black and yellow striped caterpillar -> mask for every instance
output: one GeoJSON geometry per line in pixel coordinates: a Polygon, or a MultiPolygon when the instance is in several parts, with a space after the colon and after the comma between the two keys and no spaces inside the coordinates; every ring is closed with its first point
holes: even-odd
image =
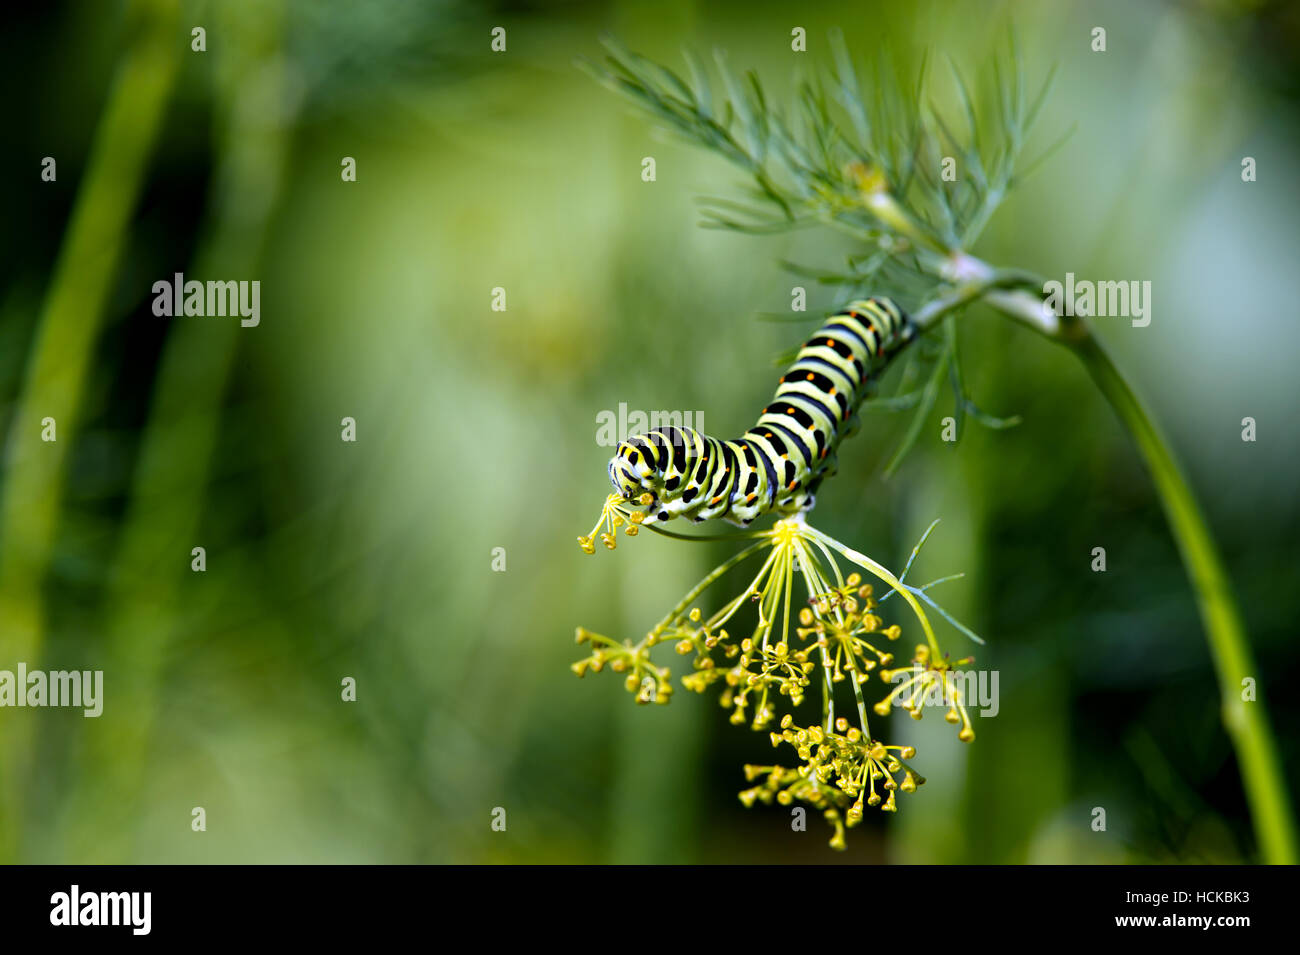
{"type": "Polygon", "coordinates": [[[644,524],[686,516],[697,522],[718,517],[743,527],[769,511],[790,515],[811,509],[819,483],[834,472],[838,443],[857,431],[857,409],[890,358],[917,334],[915,325],[897,305],[885,297],[853,302],[829,319],[804,345],[790,369],[782,376],[775,395],[754,426],[738,439],[723,441],[686,428],[664,427],[624,440],[608,465],[613,489],[629,503],[646,505],[644,524]]]}

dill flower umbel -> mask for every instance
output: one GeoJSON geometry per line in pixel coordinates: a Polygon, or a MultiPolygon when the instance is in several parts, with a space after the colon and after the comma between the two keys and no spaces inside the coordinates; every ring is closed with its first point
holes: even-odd
{"type": "MultiPolygon", "coordinates": [[[[967,742],[974,737],[955,677],[955,668],[974,662],[972,657],[948,662],[921,603],[926,604],[978,641],[936,604],[923,587],[911,587],[903,579],[933,526],[926,532],[901,576],[809,525],[803,513],[777,520],[769,529],[731,536],[751,543],[708,573],[638,641],[621,641],[579,627],[576,640],[593,648],[591,654],[571,666],[579,677],[608,668],[624,676],[624,685],[638,703],[668,704],[673,691],[670,669],[651,661],[652,650],[665,643],[692,662],[680,685],[699,694],[715,689],[732,722],[767,732],[774,748],[792,747],[795,765],[746,765],[745,776],[753,785],[738,794],[744,805],[800,802],[820,811],[835,831],[829,845],[843,850],[846,830],[860,823],[867,808],[897,811],[897,792],[912,793],[925,780],[909,763],[917,753],[911,745],[886,743],[869,725],[868,709],[883,717],[897,701],[916,719],[936,688],[952,703],[947,718],[962,725],[958,737],[967,742]],[[925,638],[907,665],[891,667],[902,627],[885,623],[874,589],[856,569],[845,576],[841,560],[871,574],[907,603],[925,638]],[[757,563],[757,571],[706,615],[701,598],[733,569],[757,563]],[[797,725],[795,712],[811,695],[820,698],[820,719],[806,726],[797,725]],[[853,694],[847,713],[838,710],[836,687],[846,683],[853,694]],[[887,685],[885,694],[869,706],[873,674],[887,685]],[[752,626],[740,612],[751,605],[757,613],[752,626]],[[796,580],[804,602],[796,605],[796,580]]],[[[610,550],[616,547],[618,530],[634,537],[642,526],[676,540],[709,540],[672,533],[647,520],[632,501],[612,493],[591,533],[578,539],[583,551],[593,554],[597,538],[610,550]]]]}
{"type": "Polygon", "coordinates": [[[941,700],[947,704],[946,722],[962,724],[958,737],[965,742],[973,741],[975,735],[963,700],[963,696],[955,667],[973,662],[973,656],[949,663],[948,659],[936,660],[927,645],[918,645],[910,666],[882,672],[882,677],[892,682],[898,677],[906,677],[889,695],[874,706],[875,713],[883,716],[888,713],[890,705],[901,700],[903,708],[915,719],[921,719],[921,707],[931,699],[941,700]]]}

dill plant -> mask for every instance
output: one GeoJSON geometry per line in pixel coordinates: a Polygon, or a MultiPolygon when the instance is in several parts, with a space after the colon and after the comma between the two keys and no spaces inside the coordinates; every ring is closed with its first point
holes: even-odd
{"type": "MultiPolygon", "coordinates": [[[[752,71],[740,79],[719,52],[711,69],[687,52],[685,77],[606,38],[603,63],[580,62],[592,76],[681,137],[722,156],[745,175],[741,197],[702,200],[703,226],[756,235],[820,228],[845,238],[845,261],[833,266],[781,263],[791,273],[835,289],[844,299],[884,293],[908,303],[918,331],[898,393],[870,403],[914,415],[886,470],[891,473],[916,440],[947,384],[953,397],[958,436],[967,418],[997,430],[1019,422],[981,411],[966,389],[955,323],[971,305],[983,304],[1073,351],[1126,427],[1145,459],[1196,596],[1218,678],[1222,720],[1236,751],[1262,857],[1270,863],[1296,862],[1295,828],[1264,703],[1243,701],[1239,688],[1258,673],[1225,570],[1198,504],[1165,439],[1085,322],[1046,305],[1043,277],[1025,269],[994,266],[972,251],[992,216],[1017,184],[1069,137],[1027,158],[1025,146],[1053,86],[1052,73],[1029,95],[1015,37],[994,61],[982,89],[974,89],[950,59],[946,64],[956,116],[947,115],[933,100],[929,58],[911,79],[879,61],[864,80],[837,30],[830,35],[831,62],[820,74],[797,83],[789,105],[779,105],[752,71]],[[959,161],[963,175],[949,179],[941,174],[945,156],[959,161]]],[[[651,661],[651,649],[668,641],[694,662],[682,685],[699,693],[717,684],[732,721],[769,731],[773,746],[794,748],[797,765],[747,765],[743,803],[804,801],[822,811],[834,829],[831,846],[845,848],[845,828],[861,821],[865,806],[896,810],[896,791],[910,792],[925,780],[912,766],[914,748],[877,739],[868,720],[868,689],[873,672],[892,685],[870,708],[881,717],[897,702],[918,720],[927,701],[943,700],[963,742],[975,739],[955,675],[974,658],[951,659],[939,644],[923,603],[978,643],[980,638],[944,611],[927,592],[942,580],[914,588],[900,575],[817,529],[801,514],[736,538],[756,540],[703,578],[640,642],[620,641],[579,628],[576,638],[593,652],[572,666],[578,676],[608,668],[622,675],[638,702],[666,704],[672,697],[671,670],[651,661]],[[901,666],[887,647],[902,636],[899,624],[884,626],[880,605],[895,594],[906,603],[925,638],[901,666]],[[707,619],[694,603],[732,569],[761,555],[761,567],[748,584],[707,619]],[[750,635],[738,640],[727,628],[745,603],[757,603],[758,622],[750,635]],[[795,725],[792,709],[820,689],[821,720],[809,726],[795,725]],[[848,716],[835,710],[835,686],[844,680],[852,686],[854,706],[848,716]],[[867,571],[886,587],[879,599],[856,571],[844,576],[839,562],[867,571]],[[791,587],[799,577],[808,602],[795,611],[791,587]]],[[[634,536],[643,527],[636,502],[610,495],[595,528],[578,542],[590,554],[597,539],[614,550],[619,530],[634,536]]],[[[720,538],[679,535],[648,523],[658,533],[685,541],[720,538]]]]}

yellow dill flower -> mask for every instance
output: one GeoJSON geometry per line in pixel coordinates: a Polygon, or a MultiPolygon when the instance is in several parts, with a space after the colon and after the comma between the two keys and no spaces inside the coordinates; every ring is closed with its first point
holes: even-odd
{"type": "MultiPolygon", "coordinates": [[[[820,811],[834,830],[831,846],[845,848],[845,830],[859,824],[867,806],[896,812],[896,792],[913,792],[924,780],[908,763],[916,754],[911,746],[886,744],[870,727],[863,685],[873,671],[888,677],[903,672],[910,678],[873,709],[885,716],[892,702],[935,685],[947,686],[951,671],[920,601],[928,603],[949,619],[922,588],[914,588],[876,562],[814,528],[800,515],[778,520],[768,529],[730,536],[749,544],[707,574],[638,642],[617,640],[579,628],[578,643],[591,643],[593,653],[572,665],[578,675],[607,668],[624,676],[625,686],[639,703],[668,703],[672,690],[670,670],[651,661],[651,650],[667,642],[679,656],[692,656],[692,671],[681,678],[683,687],[701,693],[719,686],[719,703],[731,712],[730,721],[761,731],[780,724],[769,736],[774,746],[792,745],[800,763],[794,766],[745,766],[746,777],[754,785],[738,794],[744,805],[802,803],[820,811]],[[884,647],[902,635],[897,623],[886,626],[873,590],[858,571],[843,575],[841,559],[872,574],[907,603],[926,637],[908,667],[888,669],[894,658],[884,647]],[[700,608],[701,598],[733,570],[750,561],[758,565],[747,581],[743,575],[710,615],[700,608]],[[822,720],[813,726],[797,727],[792,711],[820,689],[822,720]],[[841,683],[853,693],[846,712],[837,716],[847,700],[837,698],[841,683]]],[[[592,533],[578,540],[585,552],[593,553],[597,536],[612,550],[618,529],[632,535],[641,526],[678,540],[706,540],[668,532],[636,511],[630,500],[610,494],[592,533]]],[[[970,725],[959,699],[954,709],[966,735],[970,725]]]]}
{"type": "Polygon", "coordinates": [[[974,741],[975,734],[965,705],[960,681],[957,676],[956,666],[972,664],[974,657],[968,657],[951,662],[945,657],[937,659],[928,646],[918,645],[910,666],[881,671],[882,680],[894,683],[899,676],[905,677],[888,695],[873,707],[877,715],[886,715],[892,705],[900,701],[903,709],[915,719],[921,719],[923,707],[938,702],[946,707],[945,721],[955,724],[960,723],[959,738],[965,742],[974,741]]]}

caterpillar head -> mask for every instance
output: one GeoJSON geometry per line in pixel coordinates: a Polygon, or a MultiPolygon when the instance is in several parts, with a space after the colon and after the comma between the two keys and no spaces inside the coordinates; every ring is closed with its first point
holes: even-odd
{"type": "Polygon", "coordinates": [[[628,503],[645,507],[644,522],[666,521],[679,516],[687,516],[697,523],[704,520],[700,515],[700,488],[691,484],[690,475],[697,470],[697,465],[707,460],[706,438],[694,430],[675,427],[664,427],[631,437],[620,444],[609,465],[609,476],[614,490],[628,503]]]}
{"type": "Polygon", "coordinates": [[[642,499],[646,493],[657,499],[662,490],[662,476],[655,462],[653,451],[645,438],[638,436],[623,442],[609,462],[608,470],[611,483],[615,491],[628,501],[638,503],[651,503],[642,499]]]}

